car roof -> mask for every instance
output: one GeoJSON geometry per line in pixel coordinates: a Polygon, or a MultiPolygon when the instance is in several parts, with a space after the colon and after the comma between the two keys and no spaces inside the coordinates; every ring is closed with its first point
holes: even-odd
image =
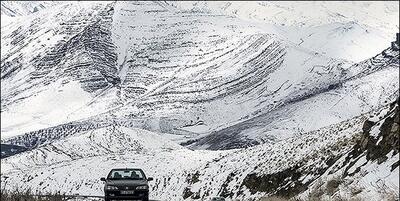
{"type": "Polygon", "coordinates": [[[119,171],[124,170],[138,170],[142,171],[142,169],[138,168],[115,168],[111,169],[111,171],[115,170],[119,171]]]}

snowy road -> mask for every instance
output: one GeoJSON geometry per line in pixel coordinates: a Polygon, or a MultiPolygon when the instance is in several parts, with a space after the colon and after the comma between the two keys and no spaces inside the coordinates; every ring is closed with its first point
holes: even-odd
{"type": "MultiPolygon", "coordinates": [[[[99,194],[99,196],[85,195],[64,195],[64,196],[63,200],[67,200],[82,201],[92,200],[93,201],[98,200],[96,201],[103,200],[104,200],[104,196],[100,196],[99,194]]],[[[48,197],[45,195],[39,195],[41,196],[37,196],[40,197],[48,197]]],[[[148,200],[151,201],[160,201],[158,200],[148,200]]]]}

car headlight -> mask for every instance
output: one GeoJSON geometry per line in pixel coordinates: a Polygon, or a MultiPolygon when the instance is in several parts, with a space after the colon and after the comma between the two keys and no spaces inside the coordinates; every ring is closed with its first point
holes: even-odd
{"type": "Polygon", "coordinates": [[[109,190],[117,190],[119,189],[115,186],[111,186],[110,185],[106,186],[106,189],[109,190]]]}
{"type": "Polygon", "coordinates": [[[148,188],[148,186],[146,185],[142,185],[144,186],[137,186],[136,189],[139,190],[147,190],[148,188]]]}

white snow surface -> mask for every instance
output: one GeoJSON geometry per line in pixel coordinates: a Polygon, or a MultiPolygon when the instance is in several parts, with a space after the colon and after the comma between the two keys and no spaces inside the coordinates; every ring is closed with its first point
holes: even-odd
{"type": "MultiPolygon", "coordinates": [[[[320,150],[333,145],[339,140],[345,141],[349,139],[359,130],[364,117],[358,117],[353,120],[329,127],[270,145],[260,145],[252,148],[223,151],[189,150],[165,139],[158,134],[138,129],[129,129],[122,127],[108,127],[89,132],[79,133],[56,142],[44,145],[39,148],[17,155],[2,160],[1,175],[8,175],[7,179],[1,178],[2,186],[9,188],[30,188],[34,191],[49,192],[61,191],[69,194],[102,195],[102,184],[99,178],[105,176],[111,168],[120,167],[138,167],[143,168],[147,175],[155,178],[154,182],[150,183],[151,191],[151,199],[170,200],[183,200],[182,195],[185,188],[189,188],[193,192],[197,192],[202,199],[207,199],[218,194],[223,183],[232,172],[236,179],[228,183],[227,188],[234,192],[239,191],[238,181],[240,184],[246,175],[253,171],[265,174],[277,172],[304,160],[315,166],[319,161],[308,161],[307,157],[313,154],[321,154],[320,150]],[[194,174],[198,174],[199,181],[192,184],[187,180],[194,174]]],[[[251,195],[244,186],[244,194],[236,196],[240,199],[259,198],[264,195],[260,193],[251,195]]],[[[344,153],[345,149],[339,151],[344,153]]]]}

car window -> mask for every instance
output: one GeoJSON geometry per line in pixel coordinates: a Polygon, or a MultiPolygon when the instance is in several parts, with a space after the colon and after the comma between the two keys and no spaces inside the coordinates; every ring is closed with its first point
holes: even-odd
{"type": "Polygon", "coordinates": [[[144,179],[144,176],[142,171],[140,170],[131,170],[127,169],[129,170],[113,170],[109,173],[108,178],[109,179],[130,179],[139,180],[144,179]]]}

